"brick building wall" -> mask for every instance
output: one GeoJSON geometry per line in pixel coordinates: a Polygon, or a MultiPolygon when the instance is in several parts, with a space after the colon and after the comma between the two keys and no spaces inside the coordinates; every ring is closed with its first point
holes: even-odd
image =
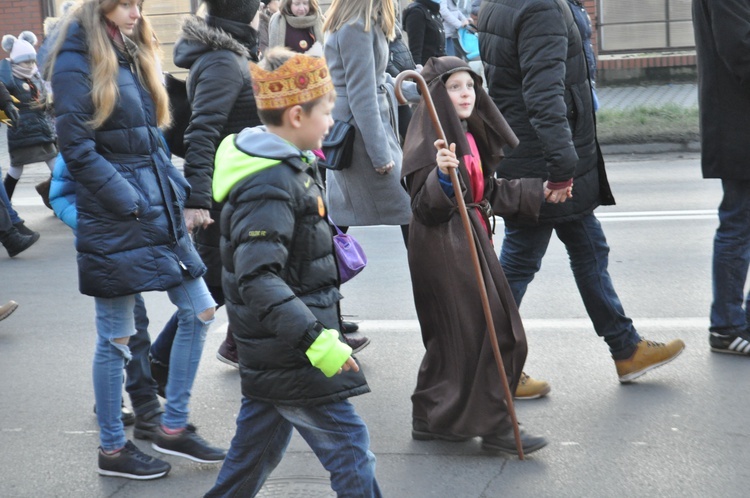
{"type": "MultiPolygon", "coordinates": [[[[0,0],[0,37],[9,34],[17,37],[23,30],[30,30],[36,34],[41,42],[43,38],[43,21],[42,2],[38,0],[0,0]]],[[[0,55],[3,59],[9,55],[5,52],[0,50],[0,55]]]]}

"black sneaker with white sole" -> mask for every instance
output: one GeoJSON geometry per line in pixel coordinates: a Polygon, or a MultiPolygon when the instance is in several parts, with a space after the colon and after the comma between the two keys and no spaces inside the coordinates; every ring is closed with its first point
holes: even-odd
{"type": "Polygon", "coordinates": [[[167,454],[183,457],[199,463],[219,463],[223,461],[226,456],[226,451],[222,449],[212,446],[197,434],[195,425],[188,424],[187,428],[180,433],[172,435],[165,433],[161,427],[157,430],[152,443],[152,447],[157,451],[167,454]]]}
{"type": "Polygon", "coordinates": [[[735,334],[729,334],[725,335],[714,332],[710,332],[709,339],[710,346],[712,352],[735,354],[746,355],[750,355],[750,334],[745,333],[735,334]]]}
{"type": "Polygon", "coordinates": [[[98,454],[98,474],[105,476],[121,477],[138,480],[146,480],[159,478],[165,476],[171,469],[171,465],[168,463],[150,456],[142,452],[131,441],[127,441],[125,446],[120,450],[113,454],[106,454],[100,448],[98,454]]]}

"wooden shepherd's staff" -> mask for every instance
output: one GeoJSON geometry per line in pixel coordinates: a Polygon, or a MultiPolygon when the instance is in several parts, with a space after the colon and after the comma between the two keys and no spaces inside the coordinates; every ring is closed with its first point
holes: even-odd
{"type": "MultiPolygon", "coordinates": [[[[512,421],[517,452],[520,460],[524,459],[523,451],[519,428],[514,408],[512,396],[500,351],[490,307],[488,296],[473,235],[473,231],[461,190],[456,168],[449,168],[452,183],[460,214],[469,244],[469,248],[486,321],[489,338],[502,382],[507,406],[512,421]]],[[[417,71],[407,70],[397,76],[395,84],[395,92],[400,104],[406,104],[407,101],[402,92],[402,82],[406,79],[414,80],[419,86],[434,127],[439,139],[443,141],[444,147],[448,146],[447,140],[437,114],[427,85],[424,79],[417,71]]]]}

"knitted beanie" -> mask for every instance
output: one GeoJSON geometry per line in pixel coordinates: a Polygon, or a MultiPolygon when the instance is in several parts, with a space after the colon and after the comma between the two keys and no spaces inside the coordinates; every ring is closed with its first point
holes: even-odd
{"type": "Polygon", "coordinates": [[[255,16],[260,4],[260,0],[205,0],[207,11],[209,15],[247,24],[251,22],[255,16]]]}
{"type": "Polygon", "coordinates": [[[28,61],[36,61],[36,51],[33,46],[37,43],[37,38],[32,31],[23,31],[18,38],[11,35],[5,35],[2,39],[2,47],[5,51],[10,53],[10,59],[12,63],[16,64],[28,61]]]}

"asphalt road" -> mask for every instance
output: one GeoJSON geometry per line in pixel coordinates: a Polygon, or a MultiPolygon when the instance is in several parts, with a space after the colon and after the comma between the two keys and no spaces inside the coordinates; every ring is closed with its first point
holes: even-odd
{"type": "MultiPolygon", "coordinates": [[[[688,348],[675,362],[649,374],[632,385],[620,385],[604,342],[595,335],[580,301],[562,245],[555,239],[521,306],[530,346],[526,372],[549,381],[553,390],[546,399],[517,403],[518,417],[529,431],[546,435],[551,445],[523,460],[482,454],[478,440],[457,444],[413,441],[410,437],[411,407],[409,399],[423,350],[413,305],[405,252],[397,227],[352,228],[371,260],[367,269],[344,288],[343,312],[357,321],[373,343],[359,355],[373,392],[353,400],[370,429],[381,488],[387,497],[602,497],[606,496],[725,497],[747,496],[750,433],[747,428],[750,358],[710,353],[707,342],[707,317],[711,299],[710,260],[721,186],[715,181],[701,180],[698,155],[608,157],[609,178],[619,204],[597,210],[611,246],[610,269],[625,309],[645,338],[662,341],[681,336],[688,348]]],[[[149,482],[99,477],[95,471],[98,436],[92,409],[91,360],[94,340],[93,299],[78,294],[73,236],[41,203],[32,186],[46,175],[44,165],[34,165],[25,173],[14,198],[17,209],[43,237],[34,247],[13,260],[0,255],[0,302],[15,298],[22,306],[0,325],[0,497],[133,497],[200,496],[213,484],[219,468],[167,456],[174,468],[167,478],[149,482]]],[[[232,436],[239,402],[238,372],[213,358],[225,332],[226,316],[222,311],[209,334],[193,395],[191,419],[210,442],[227,446],[232,436]]],[[[263,492],[263,496],[330,496],[326,473],[301,438],[295,436],[288,452],[263,492]]],[[[148,294],[147,304],[154,335],[171,313],[172,307],[164,295],[148,294]]]]}

